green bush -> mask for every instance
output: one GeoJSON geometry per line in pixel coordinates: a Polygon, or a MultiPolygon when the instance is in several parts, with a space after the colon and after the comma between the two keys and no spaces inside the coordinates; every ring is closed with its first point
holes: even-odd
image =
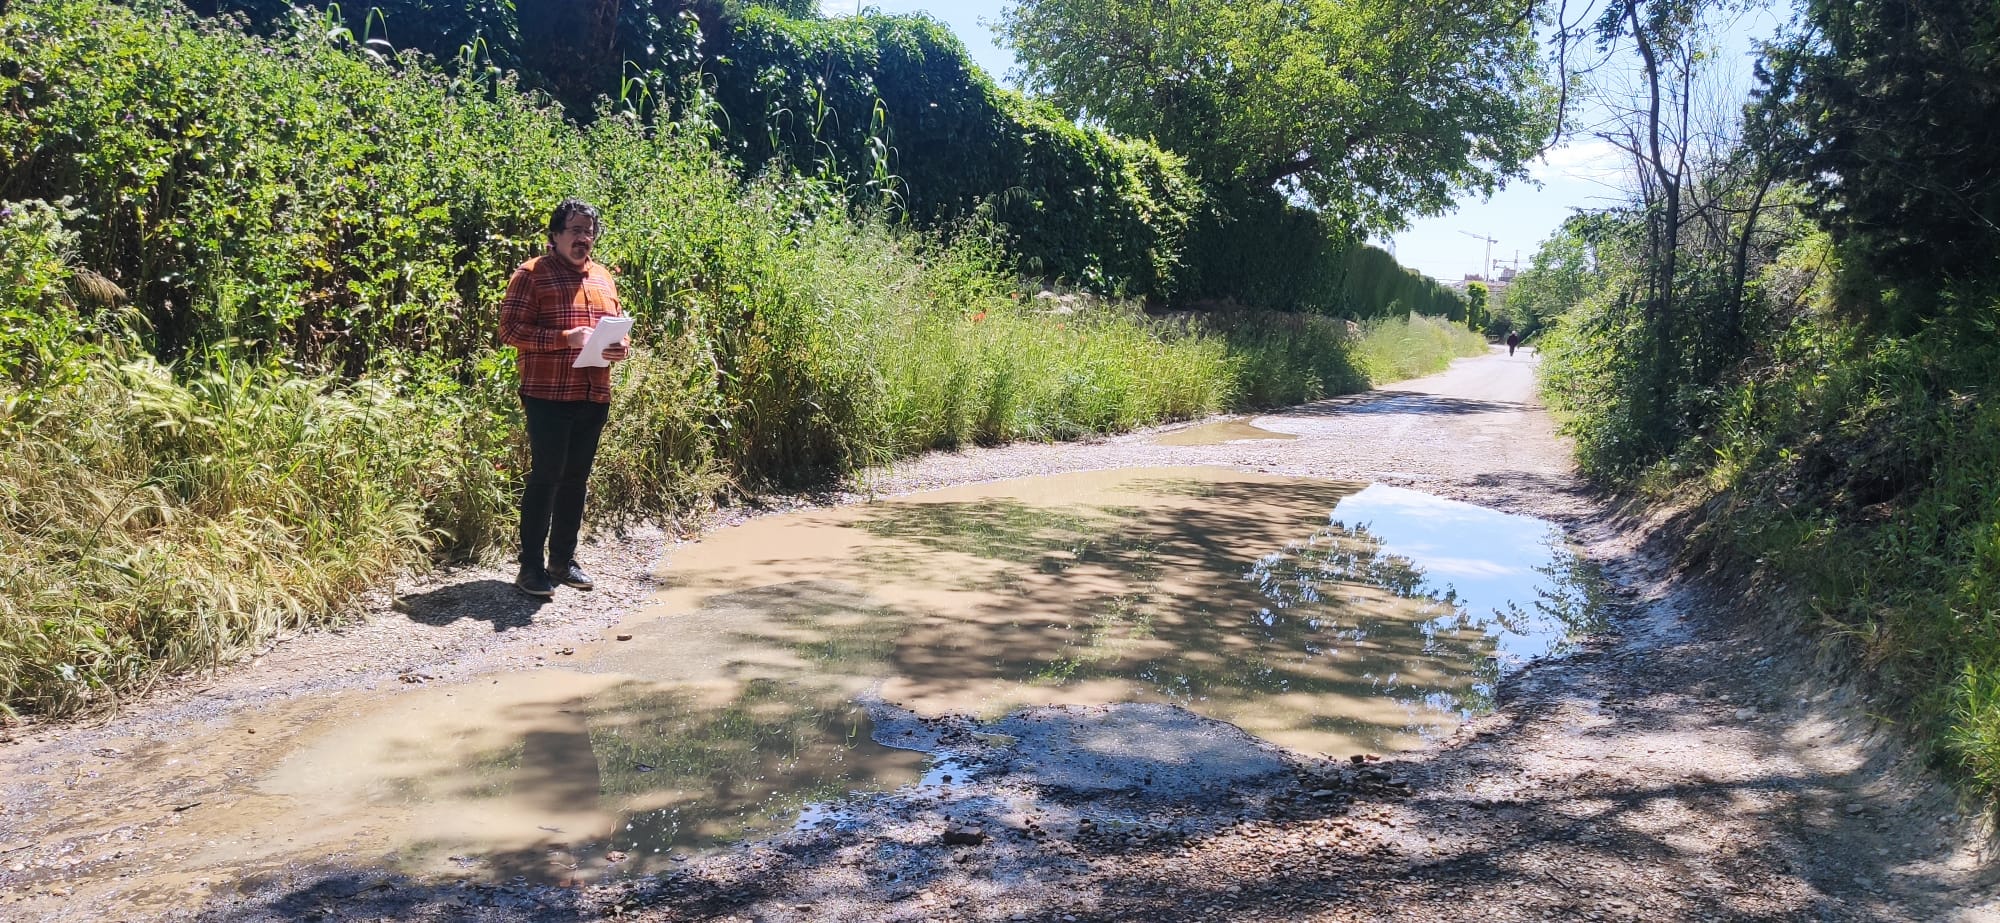
{"type": "Polygon", "coordinates": [[[753,8],[734,20],[707,53],[716,99],[731,149],[748,165],[778,160],[850,185],[857,199],[893,206],[934,228],[978,213],[1000,226],[1020,270],[1111,294],[1162,297],[1172,292],[1188,225],[1201,197],[1178,158],[1146,143],[1114,139],[1104,132],[1075,126],[1052,109],[997,87],[972,65],[961,43],[941,24],[925,16],[863,16],[835,20],[797,19],[753,8]]]}
{"type": "MultiPolygon", "coordinates": [[[[1991,473],[2000,465],[2000,409],[1979,398],[2000,372],[2000,348],[1989,327],[1939,325],[1911,338],[1862,338],[1845,322],[1814,314],[1800,318],[1776,341],[1769,363],[1730,390],[1725,421],[1706,441],[1702,459],[1682,459],[1718,497],[1700,540],[1741,562],[1753,562],[1803,593],[1814,627],[1867,670],[1867,681],[1883,702],[1883,712],[1903,719],[1933,747],[1940,763],[1988,793],[2000,790],[2000,624],[2000,491],[1991,473]]],[[[1959,308],[1989,313],[2000,304],[2000,291],[1960,288],[1945,297],[1959,308]]]]}
{"type": "Polygon", "coordinates": [[[73,264],[77,236],[63,224],[77,215],[63,203],[55,205],[37,200],[0,203],[0,379],[10,380],[18,387],[53,379],[67,369],[88,334],[75,295],[78,280],[73,264]]]}
{"type": "Polygon", "coordinates": [[[1279,311],[1314,313],[1360,319],[1414,313],[1464,319],[1465,302],[1455,293],[1427,277],[1400,266],[1389,253],[1359,241],[1343,229],[1328,224],[1319,214],[1287,203],[1275,193],[1232,193],[1216,195],[1199,215],[1188,236],[1186,282],[1177,292],[1183,300],[1220,302],[1279,311]]]}
{"type": "MultiPolygon", "coordinates": [[[[1992,320],[2000,295],[1993,285],[1962,284],[1946,289],[1933,322],[1915,336],[1886,335],[1844,302],[1877,282],[1872,273],[1850,274],[1827,235],[1785,226],[1784,246],[1748,285],[1741,357],[1725,368],[1679,351],[1716,350],[1706,331],[1684,327],[1665,354],[1671,388],[1660,403],[1647,402],[1647,319],[1630,289],[1632,262],[1614,223],[1564,245],[1567,255],[1548,261],[1548,293],[1573,292],[1581,297],[1542,339],[1545,394],[1577,441],[1579,462],[1596,476],[1696,505],[1700,515],[1690,548],[1799,595],[1806,626],[1878,696],[1879,712],[1909,726],[1945,767],[1987,794],[2000,789],[2000,577],[2000,495],[1991,474],[2000,464],[2000,412],[1981,397],[2000,373],[2000,344],[1992,320]],[[1575,259],[1586,242],[1596,259],[1575,259]]],[[[1681,299],[1696,316],[1715,309],[1698,290],[1681,299]]]]}

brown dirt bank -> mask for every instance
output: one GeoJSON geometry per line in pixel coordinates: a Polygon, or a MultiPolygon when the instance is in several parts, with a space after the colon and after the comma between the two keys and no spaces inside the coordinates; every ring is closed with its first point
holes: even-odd
{"type": "MultiPolygon", "coordinates": [[[[1146,432],[1083,444],[1016,446],[923,458],[871,476],[843,500],[1000,478],[1129,465],[1214,464],[1279,473],[1392,483],[1560,523],[1614,583],[1612,624],[1580,652],[1517,672],[1501,688],[1501,709],[1426,751],[1358,764],[1278,751],[1220,725],[1162,707],[1046,710],[1013,718],[1023,751],[986,748],[969,721],[913,722],[930,739],[959,751],[969,780],[860,798],[823,824],[694,861],[672,876],[579,889],[418,881],[392,875],[361,857],[272,871],[174,913],[216,920],[392,919],[895,920],[2000,920],[1986,828],[1913,764],[1898,741],[1866,719],[1867,703],[1847,694],[1731,589],[1684,579],[1665,566],[1677,538],[1666,524],[1615,515],[1570,474],[1566,448],[1532,394],[1532,356],[1493,355],[1427,379],[1254,419],[1256,426],[1299,438],[1162,447],[1146,432]],[[1102,785],[1036,763],[1077,748],[1111,755],[1102,785]]],[[[528,666],[549,645],[592,635],[651,592],[654,559],[666,537],[653,532],[598,544],[593,559],[604,589],[535,609],[511,594],[498,570],[445,573],[381,598],[357,625],[294,640],[248,666],[164,692],[104,726],[26,727],[0,747],[0,918],[101,919],[52,895],[80,876],[117,875],[119,843],[146,836],[148,827],[78,833],[50,819],[77,779],[129,775],[122,797],[194,801],[242,783],[218,776],[211,790],[155,791],[106,744],[329,689],[528,666]]],[[[881,705],[884,727],[903,720],[881,705]]]]}

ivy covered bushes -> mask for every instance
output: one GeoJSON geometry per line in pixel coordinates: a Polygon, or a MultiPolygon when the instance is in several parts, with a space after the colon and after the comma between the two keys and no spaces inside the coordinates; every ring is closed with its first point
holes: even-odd
{"type": "Polygon", "coordinates": [[[927,226],[947,225],[976,214],[999,225],[1020,270],[1110,294],[1162,298],[1174,294],[1189,222],[1202,207],[1202,195],[1177,157],[1146,142],[1124,140],[1073,124],[1054,109],[998,87],[972,64],[962,45],[942,24],[923,16],[798,19],[752,7],[708,51],[715,96],[731,150],[748,165],[775,161],[846,182],[864,200],[905,211],[927,226]]]}

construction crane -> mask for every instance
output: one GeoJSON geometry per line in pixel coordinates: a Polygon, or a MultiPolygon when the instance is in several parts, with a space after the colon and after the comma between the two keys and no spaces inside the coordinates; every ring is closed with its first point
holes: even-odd
{"type": "Polygon", "coordinates": [[[1486,245],[1485,256],[1480,273],[1480,278],[1485,281],[1490,279],[1492,262],[1491,253],[1491,247],[1498,240],[1488,236],[1460,229],[1459,233],[1484,241],[1486,245]]]}

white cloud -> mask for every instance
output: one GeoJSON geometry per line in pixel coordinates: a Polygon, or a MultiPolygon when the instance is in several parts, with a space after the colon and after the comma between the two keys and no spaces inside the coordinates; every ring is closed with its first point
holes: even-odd
{"type": "Polygon", "coordinates": [[[1417,558],[1413,556],[1413,560],[1432,578],[1447,576],[1482,579],[1525,574],[1530,572],[1525,568],[1489,560],[1459,557],[1431,556],[1417,558]]]}

